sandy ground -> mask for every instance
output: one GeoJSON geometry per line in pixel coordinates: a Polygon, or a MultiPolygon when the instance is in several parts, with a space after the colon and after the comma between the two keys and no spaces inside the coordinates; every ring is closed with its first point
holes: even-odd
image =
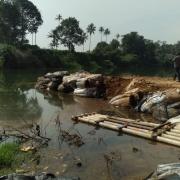
{"type": "Polygon", "coordinates": [[[138,89],[146,93],[147,92],[163,91],[166,90],[174,88],[180,88],[180,82],[172,80],[174,79],[172,78],[153,77],[147,76],[121,76],[123,77],[115,76],[105,76],[104,78],[104,82],[106,85],[106,97],[109,99],[117,95],[122,94],[125,92],[134,88],[140,88],[138,89]]]}

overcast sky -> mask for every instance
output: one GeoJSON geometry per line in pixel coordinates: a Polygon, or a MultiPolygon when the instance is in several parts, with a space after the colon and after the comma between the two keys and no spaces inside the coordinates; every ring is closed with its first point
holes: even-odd
{"type": "MultiPolygon", "coordinates": [[[[43,24],[39,29],[37,35],[37,45],[43,48],[49,48],[50,38],[47,38],[48,33],[58,25],[58,21],[55,19],[58,14],[60,14],[64,20],[69,17],[75,17],[79,22],[80,27],[85,31],[88,25],[92,23],[96,26],[96,30],[95,34],[92,34],[91,46],[91,50],[95,47],[97,43],[101,41],[101,37],[99,31],[99,27],[109,28],[111,33],[106,40],[108,44],[112,39],[116,38],[116,34],[124,35],[134,31],[138,32],[138,34],[144,36],[145,39],[149,39],[154,41],[165,41],[169,44],[173,44],[180,40],[180,0],[29,0],[40,10],[43,20],[43,24]]],[[[89,40],[87,40],[84,46],[84,50],[87,51],[89,48],[89,40]]],[[[76,51],[83,51],[83,46],[75,46],[76,51]]],[[[32,35],[27,36],[27,37],[32,45],[32,35]]],[[[62,45],[61,45],[57,49],[68,49],[62,45]]],[[[105,41],[105,36],[103,36],[103,40],[105,41]]]]}

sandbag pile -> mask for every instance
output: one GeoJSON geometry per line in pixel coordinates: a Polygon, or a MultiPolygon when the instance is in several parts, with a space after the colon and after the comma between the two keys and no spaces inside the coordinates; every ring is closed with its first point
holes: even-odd
{"type": "Polygon", "coordinates": [[[87,97],[101,97],[105,92],[105,86],[103,82],[103,76],[100,74],[91,74],[83,70],[70,75],[67,71],[62,71],[51,73],[47,73],[45,76],[41,77],[38,78],[38,82],[36,83],[35,88],[41,90],[50,90],[59,91],[67,93],[72,93],[75,95],[87,97]]]}
{"type": "Polygon", "coordinates": [[[135,109],[136,111],[141,112],[151,113],[153,116],[155,118],[162,121],[165,121],[180,114],[180,90],[178,89],[171,89],[161,92],[149,93],[147,96],[142,99],[135,109]]]}
{"type": "Polygon", "coordinates": [[[63,77],[69,75],[69,72],[67,71],[60,71],[52,73],[47,73],[47,74],[41,77],[39,77],[35,86],[36,89],[43,90],[57,90],[58,87],[62,82],[63,77]]]}
{"type": "Polygon", "coordinates": [[[151,92],[147,94],[142,93],[138,88],[136,88],[129,91],[128,91],[121,95],[117,96],[113,98],[109,101],[109,104],[119,106],[129,107],[133,108],[134,111],[148,113],[152,114],[153,117],[161,121],[165,121],[173,117],[180,115],[180,89],[172,89],[160,92],[161,91],[155,92],[151,92]]]}

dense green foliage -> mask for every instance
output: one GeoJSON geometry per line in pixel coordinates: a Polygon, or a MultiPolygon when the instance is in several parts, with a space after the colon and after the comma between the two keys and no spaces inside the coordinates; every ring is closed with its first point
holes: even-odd
{"type": "Polygon", "coordinates": [[[155,42],[144,38],[144,36],[140,35],[136,32],[131,32],[122,36],[118,35],[107,44],[107,38],[110,33],[109,28],[100,27],[99,32],[101,37],[101,41],[97,43],[96,47],[91,50],[91,39],[96,30],[96,26],[92,23],[89,24],[86,29],[87,34],[80,28],[78,19],[77,21],[75,17],[70,17],[65,19],[64,20],[60,14],[54,19],[58,21],[58,25],[50,31],[47,37],[52,39],[50,44],[50,49],[41,49],[35,45],[29,45],[26,40],[26,33],[36,34],[39,26],[43,23],[40,12],[33,3],[27,0],[0,0],[0,36],[2,37],[0,40],[0,68],[9,69],[26,68],[61,68],[67,66],[82,68],[94,66],[99,67],[144,67],[157,66],[161,65],[166,66],[172,65],[172,59],[175,54],[180,51],[180,43],[179,41],[174,45],[159,41],[155,42]],[[89,51],[84,52],[84,43],[89,37],[89,51]],[[83,46],[83,53],[77,52],[75,50],[75,45],[83,46]],[[69,50],[58,50],[59,43],[63,45],[69,50]],[[106,41],[102,41],[102,35],[106,36],[106,41]]]}
{"type": "Polygon", "coordinates": [[[27,33],[37,33],[38,28],[43,22],[41,15],[39,11],[33,3],[27,0],[0,0],[0,43],[8,44],[13,45],[21,45],[26,42],[27,42],[26,37],[27,33]]]}

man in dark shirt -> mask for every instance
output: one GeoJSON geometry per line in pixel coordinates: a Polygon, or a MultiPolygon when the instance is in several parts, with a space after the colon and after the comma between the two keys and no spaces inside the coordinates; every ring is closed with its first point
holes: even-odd
{"type": "Polygon", "coordinates": [[[180,53],[177,53],[174,59],[173,59],[175,71],[174,81],[175,80],[177,76],[178,78],[179,83],[180,81],[180,53]]]}

